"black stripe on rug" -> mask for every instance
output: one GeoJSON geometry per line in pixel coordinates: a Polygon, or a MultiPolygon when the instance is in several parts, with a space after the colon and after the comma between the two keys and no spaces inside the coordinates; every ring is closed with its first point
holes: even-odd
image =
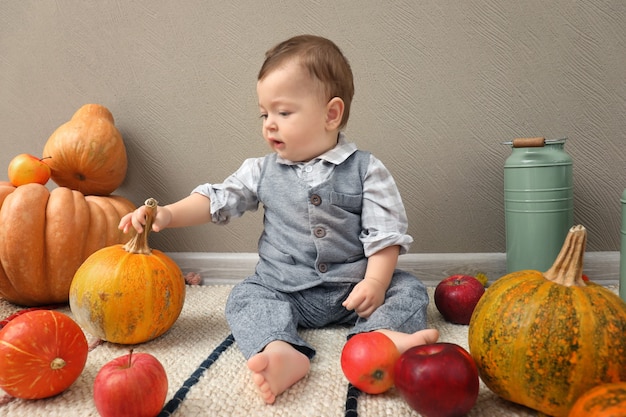
{"type": "Polygon", "coordinates": [[[168,401],[158,415],[158,417],[162,417],[171,416],[178,408],[185,398],[190,389],[195,385],[206,370],[215,362],[216,362],[220,355],[232,345],[234,341],[234,337],[231,333],[220,345],[216,347],[212,353],[208,356],[183,384],[175,394],[170,401],[168,401]]]}
{"type": "Polygon", "coordinates": [[[348,386],[346,399],[345,410],[345,417],[358,417],[358,413],[357,409],[358,403],[358,398],[362,392],[360,390],[349,383],[348,386]]]}

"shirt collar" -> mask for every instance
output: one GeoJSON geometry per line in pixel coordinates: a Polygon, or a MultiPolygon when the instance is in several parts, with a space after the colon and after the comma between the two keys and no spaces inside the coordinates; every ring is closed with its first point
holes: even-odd
{"type": "MultiPolygon", "coordinates": [[[[342,163],[358,149],[353,142],[348,142],[343,132],[339,132],[338,141],[336,146],[308,162],[305,163],[308,164],[317,160],[322,160],[337,165],[342,163]]],[[[278,155],[277,156],[277,162],[286,165],[291,165],[306,164],[301,162],[296,162],[285,159],[278,155]]]]}

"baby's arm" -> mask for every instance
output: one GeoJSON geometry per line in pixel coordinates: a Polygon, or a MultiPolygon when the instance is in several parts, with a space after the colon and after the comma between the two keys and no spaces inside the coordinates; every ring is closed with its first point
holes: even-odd
{"type": "Polygon", "coordinates": [[[390,284],[394,271],[396,267],[399,254],[399,246],[390,246],[379,251],[368,258],[368,263],[365,276],[363,280],[357,284],[342,305],[349,310],[355,310],[360,317],[366,318],[370,316],[378,307],[384,303],[386,292],[390,284]]]}
{"type": "MultiPolygon", "coordinates": [[[[158,207],[156,215],[152,225],[152,230],[157,232],[165,228],[182,227],[195,225],[205,223],[211,221],[210,206],[210,199],[198,193],[193,193],[187,197],[172,204],[160,207],[158,207]]],[[[122,217],[119,224],[118,228],[126,233],[133,227],[139,233],[141,233],[145,224],[145,206],[141,206],[134,211],[122,217]]]]}

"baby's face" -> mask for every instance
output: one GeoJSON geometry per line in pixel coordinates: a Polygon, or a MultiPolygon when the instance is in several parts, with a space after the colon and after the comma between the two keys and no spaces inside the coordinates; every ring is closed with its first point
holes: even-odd
{"type": "Polygon", "coordinates": [[[295,162],[308,161],[333,148],[336,144],[337,132],[330,131],[327,127],[327,103],[320,84],[311,78],[309,74],[296,62],[289,62],[284,65],[272,71],[257,83],[257,91],[261,116],[263,123],[263,136],[270,148],[284,158],[295,162]]]}

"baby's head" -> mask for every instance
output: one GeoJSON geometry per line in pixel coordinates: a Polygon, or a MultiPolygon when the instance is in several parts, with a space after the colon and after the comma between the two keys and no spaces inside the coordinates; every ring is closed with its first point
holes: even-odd
{"type": "Polygon", "coordinates": [[[319,82],[326,102],[338,96],[344,103],[343,115],[339,129],[344,128],[348,121],[351,103],[354,93],[353,75],[349,63],[338,47],[331,41],[325,38],[311,35],[299,35],[278,44],[266,52],[264,62],[258,74],[258,80],[262,80],[267,74],[289,62],[296,60],[308,73],[313,79],[319,82]]]}

